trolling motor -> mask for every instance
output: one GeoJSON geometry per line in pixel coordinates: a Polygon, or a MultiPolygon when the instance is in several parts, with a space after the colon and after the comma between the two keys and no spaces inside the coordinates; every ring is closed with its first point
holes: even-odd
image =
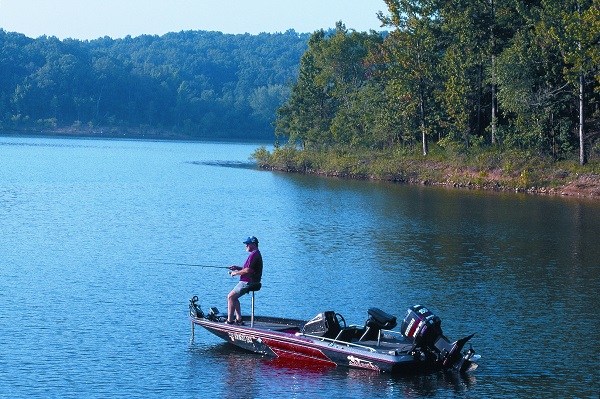
{"type": "Polygon", "coordinates": [[[190,312],[190,316],[196,318],[203,318],[204,314],[198,302],[199,299],[197,295],[194,295],[190,300],[189,306],[190,312]]]}

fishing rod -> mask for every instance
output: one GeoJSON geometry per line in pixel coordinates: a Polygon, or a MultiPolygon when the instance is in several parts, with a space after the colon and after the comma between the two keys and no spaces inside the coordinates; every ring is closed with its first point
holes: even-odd
{"type": "Polygon", "coordinates": [[[149,263],[165,265],[189,266],[193,267],[210,268],[226,269],[230,269],[230,267],[228,266],[216,266],[212,265],[194,264],[185,263],[171,262],[143,262],[145,263],[149,263]]]}

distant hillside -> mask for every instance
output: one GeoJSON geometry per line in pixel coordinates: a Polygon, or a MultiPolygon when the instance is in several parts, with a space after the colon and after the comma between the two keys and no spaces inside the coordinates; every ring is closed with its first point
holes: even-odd
{"type": "Polygon", "coordinates": [[[289,83],[296,80],[301,56],[307,48],[308,34],[299,34],[292,30],[283,33],[252,35],[234,35],[203,31],[186,31],[158,36],[147,35],[113,40],[108,37],[90,41],[44,37],[35,39],[0,29],[0,130],[23,130],[33,132],[49,132],[121,134],[125,131],[132,135],[153,134],[199,138],[273,138],[274,111],[289,98],[289,83]]]}

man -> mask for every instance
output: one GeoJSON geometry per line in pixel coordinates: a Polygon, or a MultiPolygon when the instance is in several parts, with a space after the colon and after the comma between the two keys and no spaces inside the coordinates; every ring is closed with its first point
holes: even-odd
{"type": "Polygon", "coordinates": [[[247,293],[254,288],[260,283],[262,275],[263,263],[262,257],[258,247],[259,240],[254,236],[250,236],[243,242],[246,246],[246,251],[250,253],[243,266],[243,267],[233,265],[229,268],[232,272],[230,273],[232,277],[239,275],[241,280],[228,295],[228,311],[227,324],[238,324],[243,325],[239,297],[247,293]]]}

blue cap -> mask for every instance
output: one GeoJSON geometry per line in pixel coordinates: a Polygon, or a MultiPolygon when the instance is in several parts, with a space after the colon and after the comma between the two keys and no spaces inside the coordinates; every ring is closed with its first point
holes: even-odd
{"type": "Polygon", "coordinates": [[[244,244],[248,244],[252,243],[257,244],[259,243],[258,239],[254,236],[250,236],[244,241],[243,242],[244,244]]]}

